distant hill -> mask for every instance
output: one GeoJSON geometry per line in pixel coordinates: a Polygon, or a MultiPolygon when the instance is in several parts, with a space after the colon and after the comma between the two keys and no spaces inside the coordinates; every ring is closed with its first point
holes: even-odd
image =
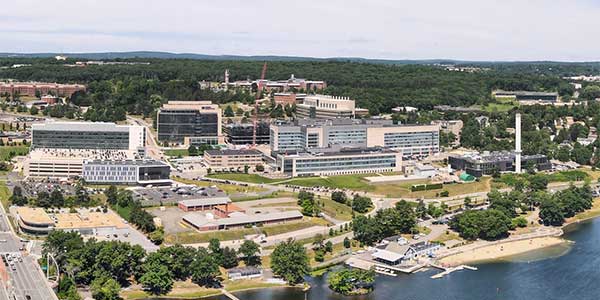
{"type": "Polygon", "coordinates": [[[148,51],[134,51],[130,52],[109,52],[87,53],[0,53],[0,58],[6,57],[19,58],[17,57],[30,58],[42,58],[53,57],[57,55],[63,55],[72,58],[77,58],[93,60],[104,60],[121,59],[144,58],[177,59],[221,60],[267,61],[344,61],[388,64],[447,64],[478,63],[474,62],[445,59],[411,60],[372,59],[356,57],[341,57],[321,58],[293,56],[251,56],[229,55],[212,55],[189,53],[179,53],[148,51]]]}

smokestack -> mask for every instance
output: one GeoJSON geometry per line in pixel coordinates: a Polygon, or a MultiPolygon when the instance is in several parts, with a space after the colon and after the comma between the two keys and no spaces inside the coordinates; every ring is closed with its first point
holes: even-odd
{"type": "Polygon", "coordinates": [[[521,115],[522,114],[518,113],[515,116],[515,131],[516,135],[515,146],[515,172],[517,173],[521,173],[521,115]]]}

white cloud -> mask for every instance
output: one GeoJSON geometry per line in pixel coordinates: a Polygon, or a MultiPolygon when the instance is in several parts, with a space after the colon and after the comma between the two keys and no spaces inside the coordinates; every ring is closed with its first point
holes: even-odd
{"type": "Polygon", "coordinates": [[[58,0],[23,0],[6,2],[0,14],[0,52],[74,52],[147,50],[217,54],[315,56],[319,57],[350,56],[373,58],[408,59],[445,58],[476,60],[600,60],[600,40],[595,38],[600,27],[600,6],[591,0],[535,0],[531,1],[507,0],[503,1],[483,0],[422,0],[416,1],[396,0],[315,0],[293,1],[269,0],[230,0],[226,1],[186,0],[105,0],[101,1],[83,0],[76,1],[58,0]]]}

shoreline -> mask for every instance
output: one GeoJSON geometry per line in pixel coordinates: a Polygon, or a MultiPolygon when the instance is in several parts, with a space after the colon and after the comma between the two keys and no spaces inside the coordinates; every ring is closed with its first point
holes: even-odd
{"type": "Polygon", "coordinates": [[[484,244],[471,249],[465,249],[459,252],[450,254],[437,259],[440,264],[451,266],[457,266],[462,264],[490,262],[498,261],[515,256],[560,245],[573,244],[574,242],[563,238],[565,231],[576,225],[593,220],[600,217],[600,211],[591,211],[591,215],[580,219],[573,217],[569,219],[560,227],[554,227],[561,230],[560,234],[549,234],[537,237],[527,238],[519,238],[519,236],[515,236],[515,240],[498,241],[488,242],[490,244],[484,244]]]}

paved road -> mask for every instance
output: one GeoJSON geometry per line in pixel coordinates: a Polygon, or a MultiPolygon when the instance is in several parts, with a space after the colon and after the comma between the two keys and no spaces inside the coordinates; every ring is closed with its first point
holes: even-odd
{"type": "MultiPolygon", "coordinates": [[[[3,232],[0,232],[0,253],[11,254],[18,254],[22,257],[21,261],[17,260],[15,264],[15,271],[10,268],[6,268],[8,280],[2,279],[2,288],[0,288],[0,300],[4,300],[7,295],[13,300],[25,300],[28,295],[31,300],[59,300],[46,281],[45,277],[35,259],[26,252],[18,250],[23,246],[20,238],[13,233],[8,225],[7,215],[2,206],[0,204],[0,225],[3,232]]],[[[2,269],[5,265],[2,263],[2,269]]]]}

